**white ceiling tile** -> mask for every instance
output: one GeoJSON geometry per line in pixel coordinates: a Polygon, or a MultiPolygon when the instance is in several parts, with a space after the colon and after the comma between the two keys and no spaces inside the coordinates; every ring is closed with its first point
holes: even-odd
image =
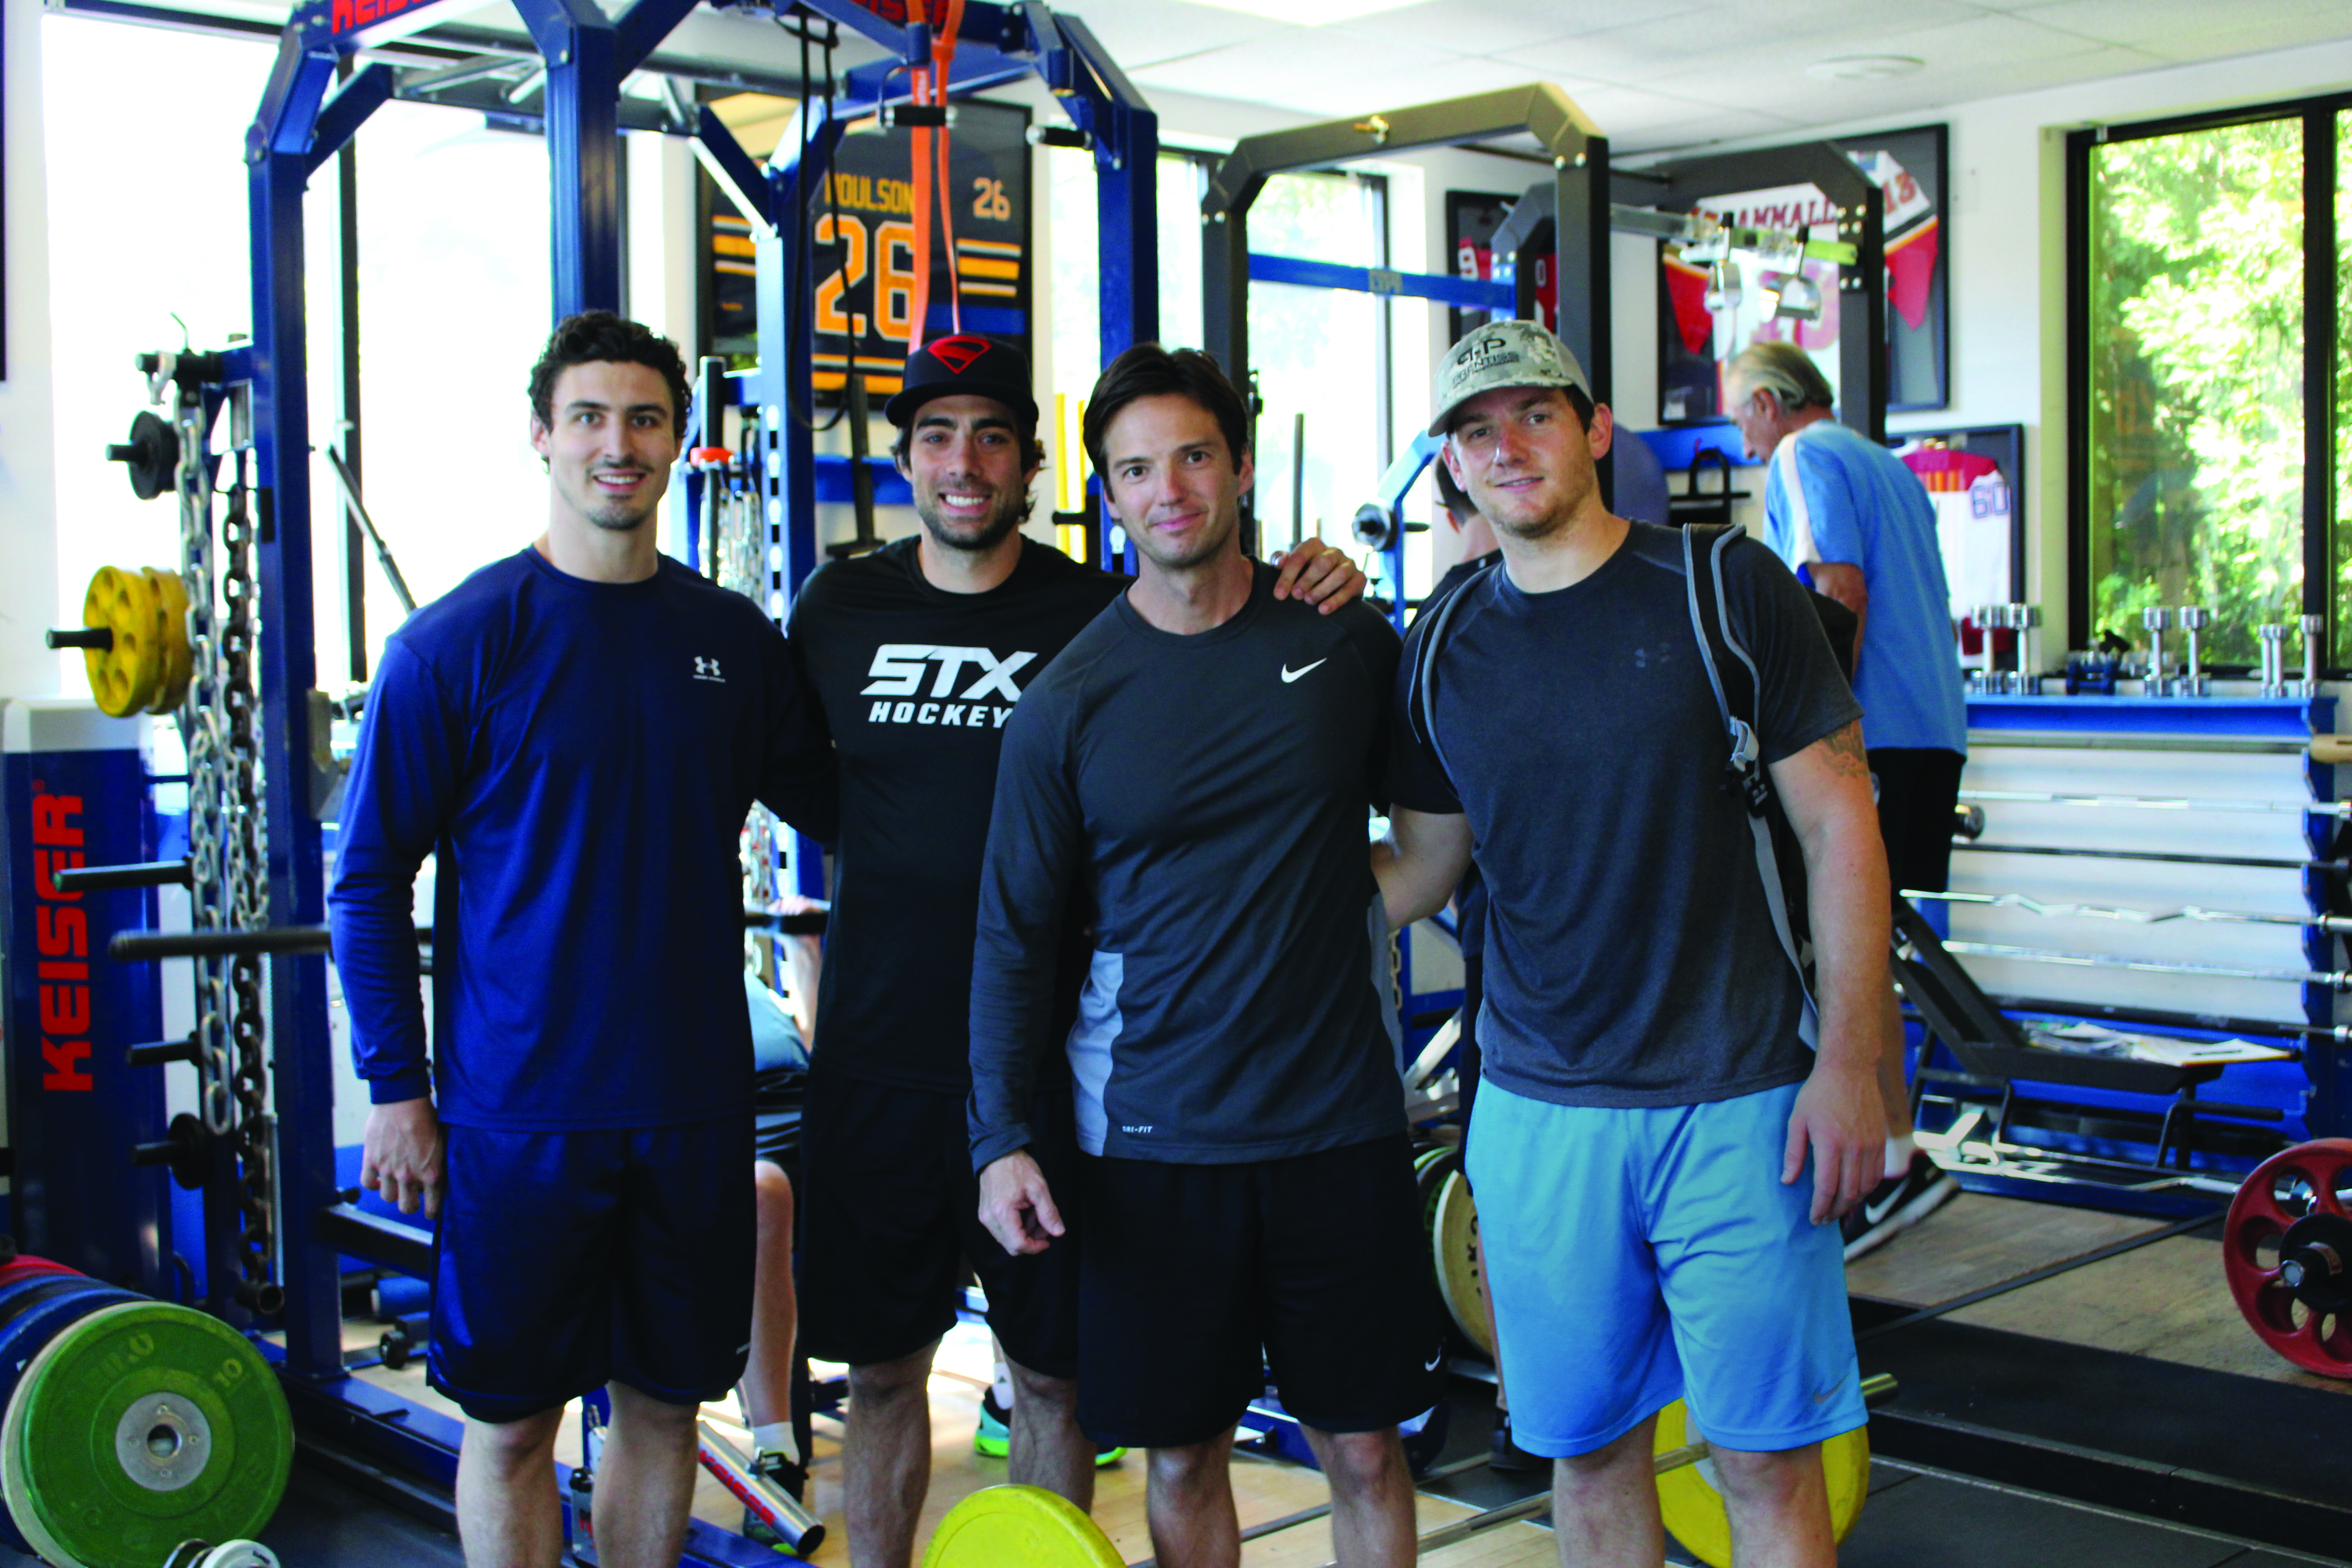
{"type": "Polygon", "coordinates": [[[1633,85],[1684,72],[1704,63],[1714,62],[1727,79],[1740,72],[1755,51],[1778,49],[1806,39],[1823,54],[1847,52],[1843,40],[1896,27],[1922,27],[1982,17],[1983,12],[1956,0],[1910,0],[1906,5],[1839,3],[1835,0],[1752,0],[1743,5],[1711,5],[1703,10],[1572,37],[1512,52],[1509,58],[1548,71],[1633,85]]]}
{"type": "Polygon", "coordinates": [[[1156,85],[1219,97],[1254,99],[1286,106],[1299,105],[1301,93],[1310,86],[1353,82],[1401,75],[1416,68],[1463,58],[1407,45],[1334,33],[1328,27],[1291,28],[1242,44],[1199,52],[1130,69],[1131,76],[1147,89],[1156,85]],[[1300,68],[1303,58],[1313,58],[1317,69],[1310,75],[1300,68]]]}
{"type": "Polygon", "coordinates": [[[1918,103],[1944,92],[1957,73],[1985,68],[2026,68],[2042,62],[2097,54],[2105,45],[2011,17],[1979,15],[1971,19],[1936,26],[1842,35],[1833,40],[1808,38],[1741,53],[1737,71],[1716,60],[1647,79],[1643,85],[1659,92],[1688,98],[1713,99],[1727,105],[1797,115],[1817,124],[1878,112],[1880,104],[1918,103]],[[1899,56],[1925,61],[1924,68],[1909,75],[1875,80],[1819,81],[1807,74],[1809,68],[1829,58],[1870,55],[1899,56]]]}
{"type": "Polygon", "coordinates": [[[2352,37],[2352,8],[2340,0],[2267,0],[2230,6],[2225,12],[2196,0],[2060,0],[2034,7],[2028,15],[2034,22],[2116,44],[2143,47],[2184,58],[2213,58],[2284,45],[2352,37]]]}
{"type": "MultiPolygon", "coordinates": [[[[1409,70],[1369,78],[1307,81],[1293,90],[1292,102],[1297,107],[1334,117],[1403,108],[1479,93],[1524,86],[1539,79],[1523,68],[1487,58],[1458,57],[1427,58],[1409,70]]],[[[1580,89],[1598,84],[1559,83],[1574,98],[1580,89]]]]}
{"type": "Polygon", "coordinates": [[[1157,0],[1152,4],[1086,5],[1073,9],[1096,35],[1113,59],[1131,75],[1156,62],[1194,55],[1299,29],[1293,25],[1213,5],[1191,4],[1186,0],[1157,0]]]}
{"type": "MultiPolygon", "coordinates": [[[[1437,0],[1423,2],[1333,25],[1334,30],[1472,53],[1494,55],[1579,34],[1622,26],[1627,13],[1622,0],[1437,0]]],[[[1699,11],[1711,0],[1655,0],[1646,13],[1652,20],[1699,11]]]]}

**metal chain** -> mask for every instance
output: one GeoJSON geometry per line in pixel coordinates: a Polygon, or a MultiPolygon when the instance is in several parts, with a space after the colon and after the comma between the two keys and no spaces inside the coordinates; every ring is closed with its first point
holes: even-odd
{"type": "MultiPolygon", "coordinates": [[[[758,498],[730,471],[709,473],[705,479],[705,504],[716,507],[719,523],[715,557],[716,579],[720,586],[742,594],[756,604],[762,604],[767,564],[758,498]]],[[[753,803],[740,837],[739,852],[746,905],[766,905],[778,889],[778,822],[766,806],[753,803]]],[[[762,969],[761,940],[757,932],[745,931],[744,959],[747,973],[759,974],[762,969]]],[[[755,428],[747,419],[742,441],[755,440],[755,428]]]]}
{"type": "MultiPolygon", "coordinates": [[[[191,685],[177,720],[187,755],[192,921],[197,931],[258,930],[269,923],[254,658],[258,633],[252,529],[242,452],[217,538],[207,413],[200,400],[184,400],[175,411],[180,444],[181,568],[189,603],[187,635],[194,657],[191,685]]],[[[260,957],[195,959],[200,1108],[207,1131],[230,1140],[237,1163],[237,1267],[249,1297],[273,1282],[275,1272],[273,1149],[267,1093],[268,1031],[260,957]]]]}
{"type": "MultiPolygon", "coordinates": [[[[259,705],[255,661],[261,629],[254,563],[254,526],[245,477],[247,453],[236,456],[237,474],[221,531],[226,565],[221,584],[226,612],[220,633],[230,811],[223,874],[233,921],[239,930],[261,930],[270,923],[261,760],[256,722],[259,705]]],[[[236,1053],[232,1089],[238,1111],[233,1139],[241,1173],[238,1267],[248,1287],[267,1286],[275,1275],[273,1147],[268,1103],[268,1026],[261,956],[247,953],[231,960],[229,981],[234,998],[229,1031],[236,1053]]]]}
{"type": "MultiPolygon", "coordinates": [[[[215,492],[205,444],[206,422],[201,402],[182,401],[175,411],[180,456],[178,474],[181,532],[181,569],[188,601],[187,635],[194,657],[192,680],[177,720],[186,754],[193,927],[198,931],[227,930],[230,923],[223,861],[229,798],[221,694],[225,678],[220,647],[216,595],[212,571],[215,492]]],[[[234,1127],[228,1032],[228,960],[196,959],[195,969],[200,1113],[208,1132],[226,1137],[234,1127]]]]}

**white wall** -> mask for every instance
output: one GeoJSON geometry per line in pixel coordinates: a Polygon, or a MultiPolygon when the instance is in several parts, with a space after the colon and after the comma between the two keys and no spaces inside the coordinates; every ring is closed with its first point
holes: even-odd
{"type": "Polygon", "coordinates": [[[0,387],[0,698],[49,695],[58,690],[58,661],[44,646],[43,632],[58,621],[53,429],[51,416],[47,192],[41,81],[41,10],[33,5],[0,5],[0,28],[5,28],[5,126],[0,126],[0,153],[5,153],[5,211],[6,363],[0,387]]]}

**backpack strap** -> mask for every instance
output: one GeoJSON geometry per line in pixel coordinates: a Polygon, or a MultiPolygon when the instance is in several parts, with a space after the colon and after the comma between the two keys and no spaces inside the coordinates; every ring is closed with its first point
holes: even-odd
{"type": "Polygon", "coordinates": [[[1698,652],[1725,728],[1729,749],[1726,786],[1738,791],[1746,810],[1758,869],[1777,939],[1798,977],[1803,998],[1799,1034],[1809,1047],[1818,1047],[1818,1011],[1813,994],[1811,942],[1800,936],[1791,906],[1791,878],[1785,877],[1774,839],[1773,818],[1778,811],[1755,725],[1759,676],[1753,659],[1734,630],[1722,583],[1722,557],[1745,531],[1737,525],[1685,525],[1682,542],[1687,600],[1698,652]]]}
{"type": "Polygon", "coordinates": [[[1416,624],[1421,638],[1407,691],[1407,721],[1413,739],[1428,749],[1451,778],[1451,772],[1438,739],[1435,720],[1435,691],[1439,654],[1456,609],[1486,572],[1493,571],[1501,552],[1496,552],[1489,555],[1486,564],[1461,584],[1439,604],[1425,628],[1416,624]]]}

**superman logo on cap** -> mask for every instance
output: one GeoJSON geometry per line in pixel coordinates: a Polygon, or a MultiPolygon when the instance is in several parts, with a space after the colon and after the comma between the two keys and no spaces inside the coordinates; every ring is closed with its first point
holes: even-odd
{"type": "Polygon", "coordinates": [[[958,334],[932,342],[926,350],[957,375],[963,375],[971,365],[990,352],[992,345],[983,338],[971,334],[958,334]]]}

